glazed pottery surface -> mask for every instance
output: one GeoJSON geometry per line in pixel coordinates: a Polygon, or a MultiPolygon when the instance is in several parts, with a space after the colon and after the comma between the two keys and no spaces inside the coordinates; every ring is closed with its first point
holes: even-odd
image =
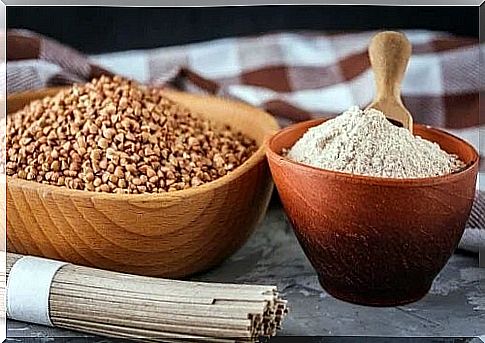
{"type": "Polygon", "coordinates": [[[440,130],[420,125],[414,125],[414,133],[439,144],[447,152],[456,154],[468,165],[464,170],[450,175],[420,179],[389,179],[354,175],[315,168],[291,161],[281,155],[282,149],[291,147],[308,128],[323,123],[323,118],[297,124],[282,130],[267,141],[267,154],[272,174],[286,212],[302,247],[317,273],[322,287],[335,297],[351,302],[375,306],[390,306],[408,303],[422,298],[428,291],[434,279],[446,263],[458,245],[473,203],[478,167],[478,155],[474,148],[462,140],[440,130]]]}
{"type": "MultiPolygon", "coordinates": [[[[166,96],[179,103],[221,125],[226,124],[256,140],[259,148],[247,161],[231,173],[205,185],[190,189],[160,194],[120,195],[73,190],[7,177],[7,251],[46,257],[99,268],[137,274],[168,277],[181,277],[207,269],[218,264],[242,246],[264,214],[269,201],[273,185],[267,164],[263,145],[264,137],[278,128],[276,121],[267,113],[242,103],[206,96],[199,96],[165,90],[166,96]]],[[[8,97],[8,108],[9,114],[23,107],[32,100],[56,93],[60,89],[47,89],[39,91],[13,95],[8,97]]]]}

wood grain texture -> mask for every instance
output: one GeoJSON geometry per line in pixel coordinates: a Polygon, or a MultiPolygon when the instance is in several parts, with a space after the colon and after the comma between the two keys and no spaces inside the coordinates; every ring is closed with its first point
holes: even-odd
{"type": "MultiPolygon", "coordinates": [[[[255,139],[259,147],[255,154],[233,172],[208,184],[195,188],[163,194],[126,195],[106,194],[73,190],[7,177],[7,245],[8,251],[63,260],[76,264],[142,275],[173,277],[181,277],[205,270],[218,264],[234,252],[246,241],[265,212],[273,186],[264,153],[263,143],[265,136],[278,128],[277,123],[269,114],[242,103],[212,97],[192,95],[164,89],[167,96],[219,124],[227,124],[255,139]]],[[[59,89],[47,89],[42,91],[12,95],[8,99],[8,113],[17,110],[32,100],[56,93],[59,89]]]]}
{"type": "Polygon", "coordinates": [[[377,109],[384,113],[391,121],[396,121],[412,132],[413,128],[413,118],[402,102],[401,95],[401,83],[405,73],[412,49],[411,44],[404,34],[391,31],[386,31],[377,34],[373,37],[369,46],[369,56],[373,72],[374,72],[376,88],[376,95],[374,101],[367,107],[377,109]]]}
{"type": "Polygon", "coordinates": [[[280,131],[268,141],[267,155],[274,181],[300,244],[319,276],[320,282],[324,289],[337,298],[356,303],[377,306],[394,306],[418,300],[427,293],[434,279],[444,266],[456,248],[462,235],[473,203],[478,167],[478,154],[471,145],[458,138],[437,129],[419,125],[414,126],[415,133],[422,137],[437,143],[445,150],[458,155],[468,166],[463,170],[450,175],[418,179],[394,179],[355,175],[310,167],[290,160],[281,156],[282,148],[289,148],[311,127],[321,124],[324,120],[318,119],[297,124],[280,131]]]}

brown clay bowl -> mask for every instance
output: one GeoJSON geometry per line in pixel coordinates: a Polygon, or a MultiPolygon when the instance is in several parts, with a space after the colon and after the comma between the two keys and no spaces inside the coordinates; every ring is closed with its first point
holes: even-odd
{"type": "Polygon", "coordinates": [[[433,280],[444,266],[456,248],[462,235],[474,198],[478,165],[478,155],[474,148],[462,140],[440,130],[420,125],[414,125],[414,133],[439,144],[444,150],[458,155],[468,166],[463,171],[445,176],[416,179],[389,179],[354,175],[315,168],[294,162],[280,155],[283,148],[290,148],[310,127],[323,123],[323,118],[297,124],[281,130],[267,141],[267,155],[273,177],[286,212],[303,249],[317,273],[322,287],[336,298],[355,303],[374,306],[392,306],[412,302],[421,298],[428,292],[433,280]]]}
{"type": "MultiPolygon", "coordinates": [[[[169,277],[181,277],[208,269],[218,264],[242,246],[264,214],[269,201],[273,185],[267,164],[263,144],[265,135],[278,129],[276,121],[267,113],[242,103],[206,96],[199,96],[166,90],[167,96],[219,124],[228,124],[256,140],[260,148],[246,162],[231,173],[213,182],[191,189],[161,194],[131,195],[106,194],[68,189],[7,177],[7,192],[6,199],[8,236],[7,241],[8,251],[63,260],[78,264],[123,272],[145,275],[169,277]]],[[[59,89],[47,89],[40,91],[13,95],[7,98],[9,114],[35,99],[54,94],[59,89]]],[[[0,202],[5,201],[2,195],[0,202]]]]}

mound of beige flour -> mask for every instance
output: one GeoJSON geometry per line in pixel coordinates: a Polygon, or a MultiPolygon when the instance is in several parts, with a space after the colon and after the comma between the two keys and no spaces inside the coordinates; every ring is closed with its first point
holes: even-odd
{"type": "Polygon", "coordinates": [[[464,163],[460,161],[456,155],[449,154],[441,149],[439,145],[412,134],[406,129],[398,127],[389,122],[383,113],[374,109],[362,110],[357,107],[353,107],[333,119],[329,120],[318,126],[310,128],[294,145],[287,153],[287,157],[297,162],[324,169],[362,175],[392,178],[419,178],[443,175],[458,171],[464,167],[464,163]]]}

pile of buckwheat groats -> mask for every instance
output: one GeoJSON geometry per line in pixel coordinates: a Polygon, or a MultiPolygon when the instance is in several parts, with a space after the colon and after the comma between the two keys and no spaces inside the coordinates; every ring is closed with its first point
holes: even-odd
{"type": "Polygon", "coordinates": [[[164,97],[159,90],[147,88],[132,81],[117,77],[103,77],[86,84],[73,86],[54,96],[35,101],[7,118],[6,138],[0,137],[6,146],[6,175],[13,177],[80,190],[115,193],[160,193],[180,190],[201,185],[225,175],[247,160],[256,149],[255,142],[242,134],[234,132],[228,127],[219,128],[212,123],[164,97]]]}

